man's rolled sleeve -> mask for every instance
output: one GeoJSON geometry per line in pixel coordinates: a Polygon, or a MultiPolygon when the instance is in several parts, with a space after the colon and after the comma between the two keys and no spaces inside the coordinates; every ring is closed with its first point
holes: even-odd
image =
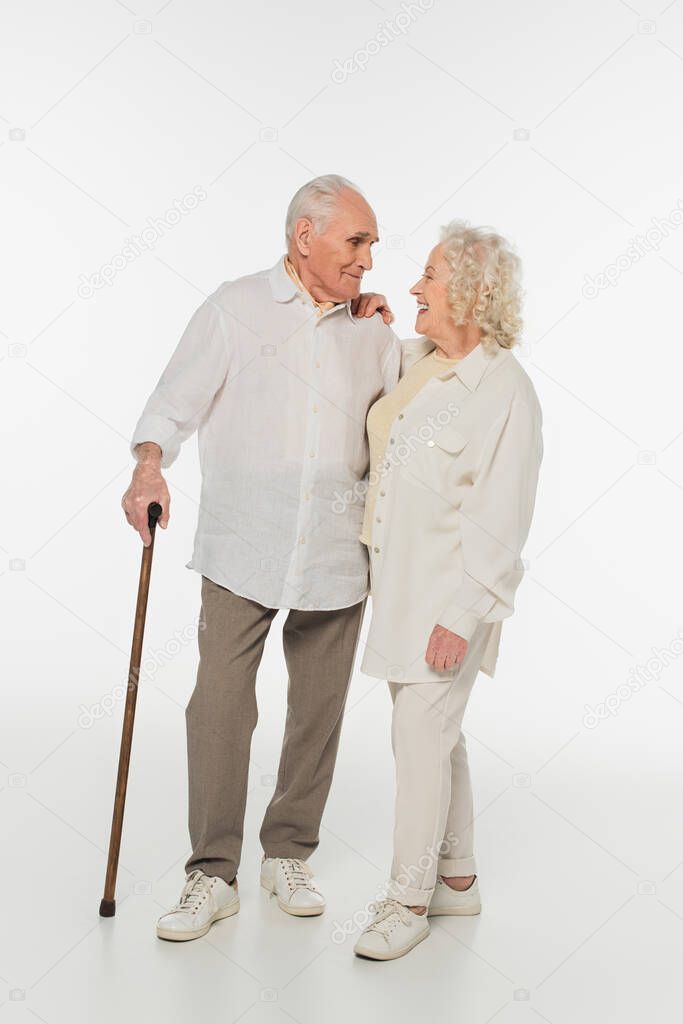
{"type": "Polygon", "coordinates": [[[229,341],[226,316],[218,303],[218,292],[215,292],[195,311],[147,403],[135,428],[130,447],[133,454],[136,445],[146,442],[157,443],[162,451],[161,465],[166,468],[177,458],[182,444],[197,428],[226,377],[230,361],[229,341]]]}
{"type": "Polygon", "coordinates": [[[497,619],[513,613],[514,594],[523,575],[521,553],[530,529],[543,450],[540,407],[528,404],[522,397],[516,396],[503,416],[494,423],[486,439],[476,479],[467,491],[459,512],[464,573],[438,623],[469,640],[478,625],[497,604],[497,619]]]}

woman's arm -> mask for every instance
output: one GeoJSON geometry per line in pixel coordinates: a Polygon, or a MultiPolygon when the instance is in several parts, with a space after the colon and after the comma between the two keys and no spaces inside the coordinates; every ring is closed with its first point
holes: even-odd
{"type": "Polygon", "coordinates": [[[468,640],[479,623],[497,602],[511,614],[515,592],[523,575],[521,553],[529,532],[534,508],[539,471],[543,453],[541,409],[537,401],[532,404],[520,396],[515,396],[505,414],[493,424],[486,439],[476,478],[466,493],[459,510],[464,575],[438,620],[438,624],[468,640]]]}

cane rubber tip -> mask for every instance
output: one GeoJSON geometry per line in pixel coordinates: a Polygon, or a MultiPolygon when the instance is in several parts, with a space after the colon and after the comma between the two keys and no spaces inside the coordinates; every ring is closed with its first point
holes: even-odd
{"type": "Polygon", "coordinates": [[[101,901],[99,911],[100,916],[105,917],[111,917],[115,916],[116,904],[115,900],[108,900],[103,898],[101,901]]]}

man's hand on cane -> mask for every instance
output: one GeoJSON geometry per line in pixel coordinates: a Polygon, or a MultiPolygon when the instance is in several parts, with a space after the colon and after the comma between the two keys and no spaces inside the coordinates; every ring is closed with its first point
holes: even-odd
{"type": "Polygon", "coordinates": [[[170,495],[164,478],[161,472],[161,448],[154,442],[145,442],[136,446],[135,453],[137,462],[130,485],[120,501],[128,522],[139,534],[145,547],[152,543],[148,520],[148,507],[151,502],[158,502],[164,510],[157,523],[163,528],[167,527],[170,516],[170,495]]]}

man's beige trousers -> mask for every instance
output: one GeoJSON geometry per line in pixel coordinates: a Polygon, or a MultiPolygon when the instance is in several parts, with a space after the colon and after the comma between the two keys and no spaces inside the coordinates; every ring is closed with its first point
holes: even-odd
{"type": "Polygon", "coordinates": [[[467,702],[477,676],[489,634],[487,624],[480,624],[471,639],[464,659],[452,680],[438,682],[388,683],[393,702],[392,741],[396,767],[396,786],[394,850],[389,894],[407,906],[429,905],[438,875],[467,876],[476,872],[473,850],[473,800],[465,738],[461,726],[467,702]]]}
{"type": "MultiPolygon", "coordinates": [[[[199,638],[200,659],[196,685],[186,709],[189,792],[189,825],[192,853],[185,865],[186,874],[197,868],[231,882],[237,874],[241,853],[252,733],[257,722],[256,677],[269,628],[278,611],[239,596],[203,577],[199,638]]],[[[288,674],[286,725],[276,786],[259,832],[265,856],[308,858],[319,844],[319,828],[333,775],[343,716],[366,600],[347,608],[325,611],[290,610],[283,625],[283,645],[288,674]]]]}

